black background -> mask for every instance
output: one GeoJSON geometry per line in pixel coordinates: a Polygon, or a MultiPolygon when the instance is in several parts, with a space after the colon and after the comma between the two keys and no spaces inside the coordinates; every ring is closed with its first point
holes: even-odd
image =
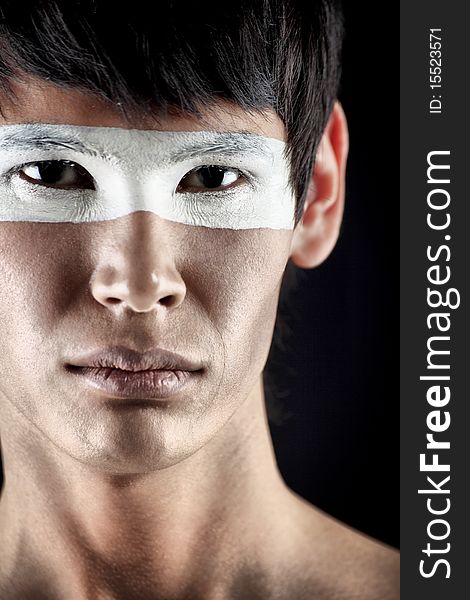
{"type": "Polygon", "coordinates": [[[296,289],[284,292],[287,326],[292,333],[283,341],[285,348],[282,353],[273,345],[270,360],[272,370],[283,377],[274,376],[276,395],[284,413],[283,424],[271,426],[278,463],[286,481],[294,490],[327,512],[370,535],[395,546],[399,545],[399,269],[399,174],[398,169],[399,85],[398,10],[377,15],[377,4],[345,2],[346,34],[343,58],[343,78],[340,96],[349,123],[350,143],[344,223],[338,244],[329,259],[318,268],[310,271],[295,269],[296,289]]]}
{"type": "Polygon", "coordinates": [[[371,27],[367,16],[376,12],[376,4],[351,2],[345,6],[346,32],[343,61],[343,79],[340,97],[349,122],[350,138],[345,215],[341,236],[332,256],[320,267],[311,271],[294,270],[299,286],[284,293],[291,335],[285,338],[284,352],[273,347],[269,363],[282,377],[282,383],[276,382],[276,402],[282,406],[282,424],[271,424],[277,459],[285,479],[292,488],[319,507],[351,525],[390,544],[399,545],[399,518],[398,273],[398,60],[397,56],[398,18],[391,14],[371,27]]]}

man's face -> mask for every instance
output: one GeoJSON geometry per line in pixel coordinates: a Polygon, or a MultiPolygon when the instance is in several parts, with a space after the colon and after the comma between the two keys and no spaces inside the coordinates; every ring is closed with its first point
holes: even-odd
{"type": "MultiPolygon", "coordinates": [[[[25,422],[73,457],[104,470],[126,473],[150,471],[169,466],[194,453],[221,430],[255,385],[264,366],[271,341],[281,280],[290,250],[292,231],[285,229],[256,228],[244,229],[201,227],[165,219],[151,212],[137,211],[111,220],[82,223],[0,222],[0,402],[10,402],[25,418],[25,422]],[[136,400],[125,401],[95,386],[70,368],[88,353],[112,346],[123,346],[143,353],[154,347],[175,353],[191,362],[193,371],[166,397],[136,408],[136,400]]],[[[60,91],[46,84],[18,85],[15,104],[2,103],[1,125],[30,122],[99,127],[169,131],[244,131],[284,141],[284,127],[276,115],[254,115],[222,104],[203,121],[175,116],[158,120],[125,121],[116,111],[77,91],[60,91]]]]}

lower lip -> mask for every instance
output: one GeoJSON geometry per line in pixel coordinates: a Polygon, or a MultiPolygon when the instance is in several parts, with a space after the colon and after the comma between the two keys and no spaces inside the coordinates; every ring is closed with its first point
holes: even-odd
{"type": "Polygon", "coordinates": [[[197,375],[198,371],[162,370],[128,371],[113,368],[95,367],[71,367],[67,370],[84,380],[94,388],[110,396],[122,398],[149,399],[166,399],[176,394],[197,375]]]}

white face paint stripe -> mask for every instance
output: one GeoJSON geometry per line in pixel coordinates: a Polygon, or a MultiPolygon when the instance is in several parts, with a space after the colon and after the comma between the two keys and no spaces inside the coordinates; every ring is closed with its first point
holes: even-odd
{"type": "Polygon", "coordinates": [[[274,229],[292,229],[294,225],[295,197],[289,182],[289,166],[285,154],[285,143],[279,140],[243,132],[165,132],[119,128],[42,124],[20,124],[0,126],[0,221],[64,222],[81,223],[110,220],[140,210],[150,211],[165,219],[189,225],[233,229],[269,228],[274,229]],[[93,180],[95,189],[59,189],[29,182],[19,176],[19,168],[35,162],[67,160],[78,164],[88,172],[93,180]],[[240,172],[244,178],[243,183],[221,191],[188,192],[175,190],[187,172],[206,165],[216,165],[240,172]]]}

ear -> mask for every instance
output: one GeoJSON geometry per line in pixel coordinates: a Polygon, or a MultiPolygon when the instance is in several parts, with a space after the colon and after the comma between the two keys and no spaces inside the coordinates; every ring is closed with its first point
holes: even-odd
{"type": "Polygon", "coordinates": [[[294,230],[291,246],[291,260],[298,266],[304,268],[311,268],[319,265],[327,258],[333,249],[338,238],[344,207],[346,163],[349,145],[348,129],[345,115],[341,106],[337,100],[334,106],[321,140],[319,145],[312,175],[307,191],[302,218],[294,230]]]}

